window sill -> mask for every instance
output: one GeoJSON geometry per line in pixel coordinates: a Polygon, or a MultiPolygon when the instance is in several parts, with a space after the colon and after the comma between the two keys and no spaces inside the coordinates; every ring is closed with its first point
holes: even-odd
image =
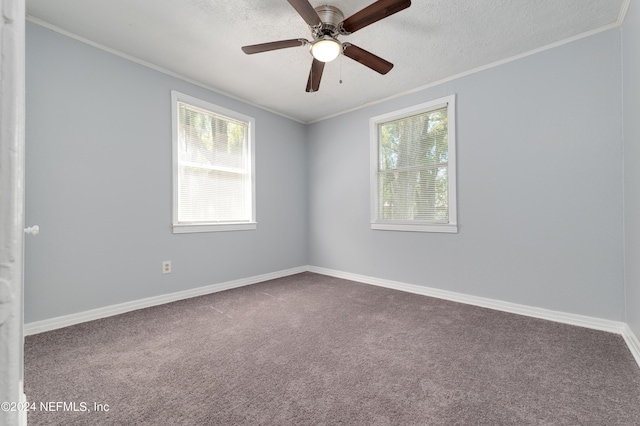
{"type": "Polygon", "coordinates": [[[189,233],[212,232],[233,231],[254,230],[258,227],[256,222],[243,222],[241,223],[227,223],[215,224],[211,223],[197,224],[173,224],[173,234],[189,233]]]}
{"type": "Polygon", "coordinates": [[[391,223],[371,222],[371,230],[405,231],[408,232],[423,232],[446,233],[458,233],[457,224],[436,224],[438,223],[425,224],[391,223]]]}

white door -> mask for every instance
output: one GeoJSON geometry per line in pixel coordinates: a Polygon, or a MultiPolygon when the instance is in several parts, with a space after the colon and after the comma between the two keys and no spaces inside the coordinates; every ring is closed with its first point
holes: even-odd
{"type": "Polygon", "coordinates": [[[23,381],[23,257],[24,221],[24,102],[25,0],[0,0],[0,12],[2,16],[0,20],[0,404],[0,424],[9,426],[26,424],[26,412],[19,409],[24,400],[22,387],[23,381]]]}

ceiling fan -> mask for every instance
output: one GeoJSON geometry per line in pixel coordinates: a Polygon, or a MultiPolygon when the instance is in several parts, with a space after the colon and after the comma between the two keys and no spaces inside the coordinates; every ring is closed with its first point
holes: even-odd
{"type": "Polygon", "coordinates": [[[393,68],[393,64],[367,51],[348,42],[341,43],[337,40],[338,36],[351,34],[369,25],[407,8],[411,5],[411,0],[378,0],[344,20],[344,14],[335,6],[325,5],[314,8],[307,0],[287,0],[310,27],[313,39],[309,41],[305,39],[292,39],[245,46],[241,49],[247,54],[252,54],[292,47],[296,47],[309,45],[313,60],[306,88],[307,93],[318,91],[325,63],[335,59],[340,53],[384,75],[393,68]]]}

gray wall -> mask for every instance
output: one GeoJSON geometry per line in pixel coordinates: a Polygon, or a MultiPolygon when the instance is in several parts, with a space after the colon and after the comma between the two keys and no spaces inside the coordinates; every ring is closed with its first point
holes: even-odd
{"type": "Polygon", "coordinates": [[[626,321],[637,336],[640,336],[640,167],[640,62],[640,6],[632,1],[622,30],[623,66],[624,138],[624,190],[625,202],[624,207],[625,229],[625,266],[626,298],[626,321]]]}
{"type": "Polygon", "coordinates": [[[622,321],[624,308],[622,209],[621,63],[620,30],[612,30],[434,87],[315,124],[308,129],[310,201],[309,260],[310,265],[566,312],[622,321]],[[457,94],[458,202],[459,234],[449,234],[372,231],[369,224],[369,147],[368,118],[453,93],[457,94]]]}
{"type": "MultiPolygon", "coordinates": [[[[26,323],[129,301],[282,270],[306,264],[567,312],[623,321],[624,317],[622,122],[622,70],[621,31],[612,30],[488,70],[305,127],[300,124],[101,51],[30,23],[27,32],[27,225],[40,224],[42,234],[26,243],[25,316],[26,323]],[[458,96],[458,234],[414,233],[370,230],[369,224],[369,117],[454,93],[458,96]],[[171,231],[171,158],[170,95],[171,88],[256,117],[257,231],[173,235],[171,231]],[[174,273],[161,276],[160,263],[172,259],[174,273]]],[[[639,176],[626,166],[627,318],[637,334],[640,328],[637,312],[640,289],[640,271],[629,264],[639,250],[640,224],[637,220],[639,176]]],[[[625,113],[634,117],[638,107],[637,62],[637,11],[633,7],[622,34],[625,41],[625,94],[634,83],[635,95],[625,95],[625,113]]],[[[639,139],[637,120],[625,120],[628,162],[640,157],[628,142],[639,139]]]]}
{"type": "Polygon", "coordinates": [[[303,125],[201,88],[118,57],[30,23],[27,28],[26,205],[26,224],[41,226],[40,236],[28,238],[26,244],[25,323],[139,299],[306,265],[307,214],[305,200],[307,187],[305,129],[303,125]],[[256,121],[257,230],[173,235],[171,229],[171,161],[170,92],[172,88],[254,117],[256,121]],[[173,274],[161,275],[162,260],[172,260],[173,274]]]}

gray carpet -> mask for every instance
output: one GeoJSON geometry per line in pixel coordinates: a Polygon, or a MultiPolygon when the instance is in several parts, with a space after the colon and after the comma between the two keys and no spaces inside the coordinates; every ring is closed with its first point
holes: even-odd
{"type": "Polygon", "coordinates": [[[29,425],[482,425],[640,425],[640,371],[621,336],[396,291],[310,273],[305,273],[245,287],[159,306],[27,337],[25,349],[25,389],[29,402],[67,402],[56,411],[35,410],[28,413],[29,425]],[[109,411],[92,412],[94,402],[109,405],[109,411]]]}

